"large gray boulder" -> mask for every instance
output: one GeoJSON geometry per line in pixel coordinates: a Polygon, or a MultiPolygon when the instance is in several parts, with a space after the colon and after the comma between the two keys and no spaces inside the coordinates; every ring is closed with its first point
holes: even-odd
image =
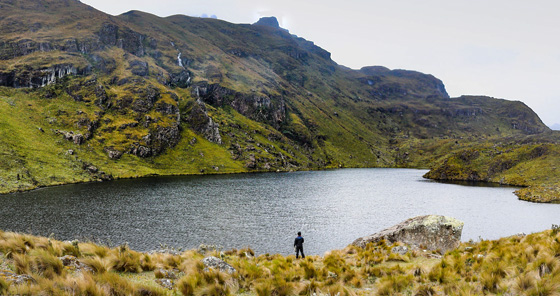
{"type": "Polygon", "coordinates": [[[392,243],[399,242],[409,245],[414,248],[423,248],[429,250],[440,250],[443,252],[457,247],[460,243],[461,236],[464,223],[454,218],[437,215],[427,215],[412,218],[377,233],[357,239],[352,244],[360,247],[364,247],[370,242],[377,242],[384,239],[392,243]]]}
{"type": "Polygon", "coordinates": [[[230,274],[236,273],[236,269],[227,263],[222,260],[218,258],[213,256],[210,256],[203,259],[202,262],[205,266],[207,268],[217,269],[218,270],[222,272],[226,272],[230,274]]]}

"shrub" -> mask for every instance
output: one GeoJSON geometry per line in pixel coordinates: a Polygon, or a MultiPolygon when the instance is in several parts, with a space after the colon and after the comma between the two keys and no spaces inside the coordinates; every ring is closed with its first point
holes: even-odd
{"type": "Polygon", "coordinates": [[[105,291],[107,291],[109,295],[133,295],[135,290],[130,282],[122,278],[118,274],[111,272],[95,275],[94,279],[103,287],[105,291]]]}
{"type": "Polygon", "coordinates": [[[142,272],[140,257],[140,253],[128,250],[127,248],[123,248],[119,247],[117,252],[110,260],[110,265],[112,269],[121,272],[127,272],[138,273],[142,272]]]}
{"type": "Polygon", "coordinates": [[[313,263],[306,262],[302,262],[300,265],[304,270],[304,277],[305,279],[309,279],[316,278],[317,276],[317,271],[313,264],[313,263]]]}
{"type": "Polygon", "coordinates": [[[542,279],[538,281],[537,281],[534,287],[528,290],[526,294],[526,295],[533,296],[549,296],[558,295],[558,291],[559,286],[556,282],[546,279],[542,279]]]}
{"type": "Polygon", "coordinates": [[[319,284],[313,280],[309,281],[311,282],[306,283],[300,291],[299,295],[314,295],[318,289],[319,288],[319,284]]]}
{"type": "Polygon", "coordinates": [[[259,296],[268,296],[272,295],[272,285],[269,281],[255,285],[254,290],[255,293],[259,296]]]}
{"type": "Polygon", "coordinates": [[[109,264],[103,259],[97,256],[93,257],[89,257],[81,259],[80,262],[91,268],[95,273],[104,273],[111,269],[110,268],[109,264]]]}
{"type": "Polygon", "coordinates": [[[436,293],[432,286],[428,285],[421,285],[416,291],[414,295],[417,296],[432,296],[436,294],[436,293]]]}
{"type": "Polygon", "coordinates": [[[378,295],[393,295],[401,292],[407,287],[412,286],[413,282],[413,278],[412,275],[389,275],[389,276],[381,278],[378,284],[378,295]]]}
{"type": "MultiPolygon", "coordinates": [[[[154,270],[156,266],[155,265],[153,261],[149,255],[144,255],[140,261],[140,265],[142,270],[145,271],[150,271],[154,270]]],[[[178,267],[178,265],[173,266],[176,267],[178,267]]]]}
{"type": "Polygon", "coordinates": [[[50,279],[53,279],[55,275],[61,275],[64,270],[64,267],[61,260],[44,250],[35,250],[29,255],[32,259],[31,262],[31,267],[33,272],[43,276],[50,279]]]}
{"type": "Polygon", "coordinates": [[[220,284],[215,283],[204,287],[204,288],[200,290],[197,294],[201,296],[227,296],[231,295],[231,293],[229,289],[226,285],[220,284]]]}
{"type": "Polygon", "coordinates": [[[86,243],[81,245],[81,251],[82,255],[92,256],[94,255],[99,257],[100,258],[105,258],[109,253],[109,248],[108,248],[104,246],[97,245],[93,243],[86,243]]]}
{"type": "Polygon", "coordinates": [[[62,254],[65,255],[71,255],[76,257],[80,257],[81,255],[79,248],[78,242],[76,241],[74,241],[70,243],[64,243],[62,247],[62,254]]]}
{"type": "Polygon", "coordinates": [[[77,279],[72,280],[70,286],[71,291],[72,290],[73,294],[78,295],[98,296],[104,295],[103,290],[98,286],[93,278],[88,274],[84,274],[83,276],[77,279]]]}
{"type": "Polygon", "coordinates": [[[15,253],[12,256],[16,273],[19,274],[29,274],[30,272],[30,262],[29,257],[24,254],[15,253]]]}
{"type": "Polygon", "coordinates": [[[7,295],[9,290],[10,284],[4,280],[4,279],[0,277],[0,295],[7,295]]]}
{"type": "Polygon", "coordinates": [[[196,286],[186,277],[182,277],[177,284],[177,289],[185,296],[193,296],[195,291],[196,286]]]}
{"type": "Polygon", "coordinates": [[[523,274],[521,274],[515,278],[515,281],[513,286],[513,290],[519,294],[522,294],[535,286],[535,282],[534,277],[526,273],[523,274]]]}

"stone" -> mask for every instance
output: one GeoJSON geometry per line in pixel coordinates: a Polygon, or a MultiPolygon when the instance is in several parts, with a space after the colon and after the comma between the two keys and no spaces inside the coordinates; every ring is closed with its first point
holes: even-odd
{"type": "Polygon", "coordinates": [[[167,270],[161,268],[156,271],[157,272],[158,272],[162,275],[164,279],[177,279],[177,276],[173,271],[167,270]]]}
{"type": "Polygon", "coordinates": [[[217,269],[222,272],[226,272],[227,273],[232,274],[236,272],[236,269],[222,260],[218,258],[213,256],[210,256],[203,259],[202,262],[207,268],[217,269]]]}
{"type": "Polygon", "coordinates": [[[17,285],[36,283],[36,281],[32,276],[25,274],[19,275],[7,270],[0,270],[0,278],[4,279],[7,282],[17,285]]]}
{"type": "Polygon", "coordinates": [[[110,159],[119,159],[121,157],[123,153],[120,151],[114,149],[110,147],[105,147],[104,149],[110,159]]]}
{"type": "Polygon", "coordinates": [[[169,290],[173,290],[174,286],[174,284],[172,280],[163,278],[165,279],[155,279],[155,282],[161,286],[169,290]]]}
{"type": "Polygon", "coordinates": [[[392,253],[396,253],[401,255],[405,255],[408,251],[409,250],[408,247],[404,246],[395,246],[397,247],[393,247],[391,250],[392,253]]]}
{"type": "Polygon", "coordinates": [[[371,242],[377,242],[384,239],[391,243],[400,242],[417,249],[422,248],[430,250],[439,250],[443,252],[457,247],[460,243],[461,236],[464,223],[454,218],[450,217],[435,215],[427,215],[412,218],[384,230],[375,234],[356,239],[352,244],[359,247],[364,247],[371,242]]]}
{"type": "Polygon", "coordinates": [[[93,269],[85,264],[79,261],[75,256],[70,255],[66,255],[58,258],[62,263],[64,266],[76,271],[80,272],[82,271],[93,272],[93,269]]]}
{"type": "Polygon", "coordinates": [[[86,168],[86,170],[87,170],[91,173],[96,173],[98,172],[98,168],[96,166],[92,165],[88,165],[86,168]]]}

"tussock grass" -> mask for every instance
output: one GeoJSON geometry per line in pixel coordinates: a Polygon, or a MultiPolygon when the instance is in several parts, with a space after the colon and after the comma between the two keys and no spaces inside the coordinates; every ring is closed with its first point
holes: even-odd
{"type": "Polygon", "coordinates": [[[384,241],[361,248],[352,247],[331,251],[322,256],[312,256],[296,260],[294,256],[270,255],[256,255],[248,249],[227,251],[220,256],[237,270],[233,275],[204,267],[201,261],[207,255],[221,255],[216,250],[204,255],[194,250],[185,251],[181,255],[163,254],[144,254],[132,250],[125,245],[115,248],[86,243],[69,243],[26,235],[0,232],[1,264],[10,268],[12,272],[31,276],[35,281],[22,285],[11,284],[0,276],[0,294],[100,295],[314,295],[421,295],[479,295],[483,294],[542,295],[558,295],[560,288],[560,258],[557,254],[559,233],[545,232],[496,240],[465,243],[443,255],[441,259],[426,257],[423,252],[410,251],[407,255],[408,261],[394,260],[391,251],[393,246],[384,241]],[[63,267],[59,258],[71,247],[79,251],[77,259],[92,270],[76,270],[63,267]],[[180,278],[172,280],[175,285],[173,290],[166,290],[158,286],[154,279],[166,276],[155,268],[172,271],[180,278]]]}

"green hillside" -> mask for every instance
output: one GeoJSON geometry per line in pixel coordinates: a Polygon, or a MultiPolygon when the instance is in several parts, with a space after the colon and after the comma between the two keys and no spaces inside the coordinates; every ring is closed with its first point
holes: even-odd
{"type": "Polygon", "coordinates": [[[442,82],[433,76],[412,71],[392,70],[378,66],[353,70],[332,62],[329,52],[276,26],[274,18],[251,25],[228,23],[224,21],[176,15],[164,18],[141,12],[133,11],[114,17],[74,0],[0,0],[0,192],[4,193],[58,184],[162,174],[195,174],[314,169],[341,167],[431,167],[433,161],[455,150],[454,142],[485,143],[489,139],[511,138],[516,139],[549,131],[532,110],[522,103],[485,97],[468,96],[449,98],[442,82]]]}

